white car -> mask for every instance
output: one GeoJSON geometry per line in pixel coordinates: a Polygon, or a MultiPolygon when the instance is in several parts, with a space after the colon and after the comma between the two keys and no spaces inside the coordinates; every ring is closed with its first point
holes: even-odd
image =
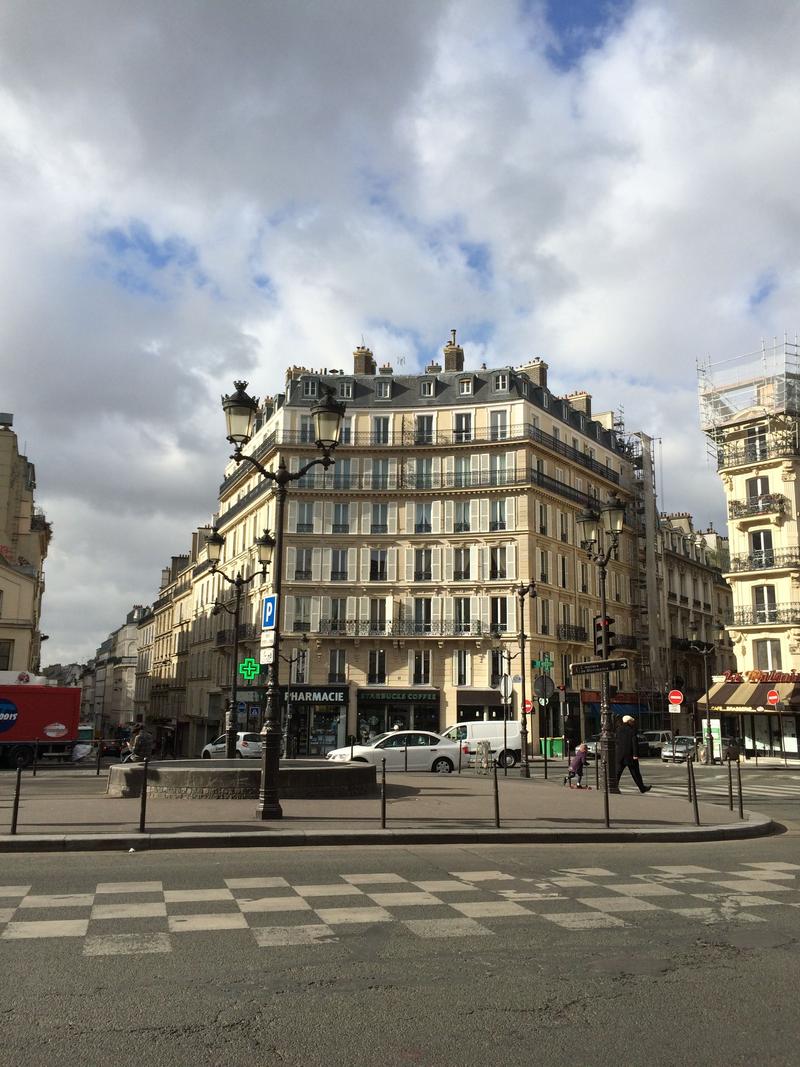
{"type": "MultiPolygon", "coordinates": [[[[260,758],[262,751],[261,734],[249,732],[237,732],[236,739],[236,758],[260,758]]],[[[202,759],[226,758],[226,749],[227,735],[223,734],[205,746],[201,754],[202,759]]]]}
{"type": "MultiPolygon", "coordinates": [[[[367,743],[352,745],[352,761],[371,763],[380,769],[381,761],[385,758],[387,771],[402,771],[407,767],[409,771],[430,771],[434,773],[452,773],[458,762],[459,744],[429,731],[393,731],[376,736],[367,743]]],[[[349,761],[351,757],[351,746],[328,752],[327,759],[337,761],[349,761]]]]}

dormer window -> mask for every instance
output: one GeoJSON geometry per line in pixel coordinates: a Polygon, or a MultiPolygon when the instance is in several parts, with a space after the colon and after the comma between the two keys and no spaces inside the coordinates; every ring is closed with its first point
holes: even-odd
{"type": "Polygon", "coordinates": [[[433,379],[422,379],[420,382],[420,397],[434,397],[434,383],[433,379]]]}
{"type": "Polygon", "coordinates": [[[353,382],[348,380],[340,380],[338,384],[338,396],[343,399],[352,399],[353,391],[353,382]]]}
{"type": "Polygon", "coordinates": [[[459,396],[471,396],[473,393],[473,383],[471,378],[463,378],[459,380],[458,386],[459,396]]]}
{"type": "Polygon", "coordinates": [[[375,394],[377,399],[391,399],[391,380],[377,380],[375,384],[375,394]]]}
{"type": "Polygon", "coordinates": [[[316,398],[318,394],[318,380],[311,378],[305,378],[302,382],[302,394],[304,398],[316,398]]]}
{"type": "Polygon", "coordinates": [[[542,396],[542,405],[544,409],[549,409],[550,405],[550,401],[549,394],[545,391],[543,391],[542,396]]]}
{"type": "Polygon", "coordinates": [[[507,373],[499,373],[494,375],[493,382],[493,387],[495,391],[508,391],[509,377],[507,373]]]}

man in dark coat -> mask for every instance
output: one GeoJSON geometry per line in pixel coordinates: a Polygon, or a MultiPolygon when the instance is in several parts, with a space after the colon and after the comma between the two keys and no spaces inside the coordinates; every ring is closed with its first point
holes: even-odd
{"type": "Polygon", "coordinates": [[[637,787],[641,793],[649,792],[652,787],[643,783],[639,765],[639,754],[635,720],[631,715],[625,715],[622,719],[622,723],[616,732],[616,775],[618,783],[623,770],[627,767],[637,787]]]}

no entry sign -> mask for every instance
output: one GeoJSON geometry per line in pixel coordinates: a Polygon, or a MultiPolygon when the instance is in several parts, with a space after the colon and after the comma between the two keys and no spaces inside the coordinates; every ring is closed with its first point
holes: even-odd
{"type": "Polygon", "coordinates": [[[773,689],[767,693],[767,703],[773,706],[778,704],[780,699],[779,693],[773,689]]]}
{"type": "Polygon", "coordinates": [[[668,695],[669,702],[674,705],[680,705],[683,701],[683,692],[677,689],[673,689],[668,695]]]}
{"type": "Polygon", "coordinates": [[[529,713],[533,710],[533,705],[532,700],[526,699],[523,706],[525,713],[529,713]]]}

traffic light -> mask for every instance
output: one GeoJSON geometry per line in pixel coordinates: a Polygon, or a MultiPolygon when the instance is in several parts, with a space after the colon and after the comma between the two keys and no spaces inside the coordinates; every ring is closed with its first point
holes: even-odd
{"type": "Polygon", "coordinates": [[[594,616],[595,654],[598,658],[603,659],[605,654],[604,643],[604,631],[607,635],[607,650],[609,654],[612,651],[615,634],[612,628],[615,619],[610,617],[594,616]]]}

